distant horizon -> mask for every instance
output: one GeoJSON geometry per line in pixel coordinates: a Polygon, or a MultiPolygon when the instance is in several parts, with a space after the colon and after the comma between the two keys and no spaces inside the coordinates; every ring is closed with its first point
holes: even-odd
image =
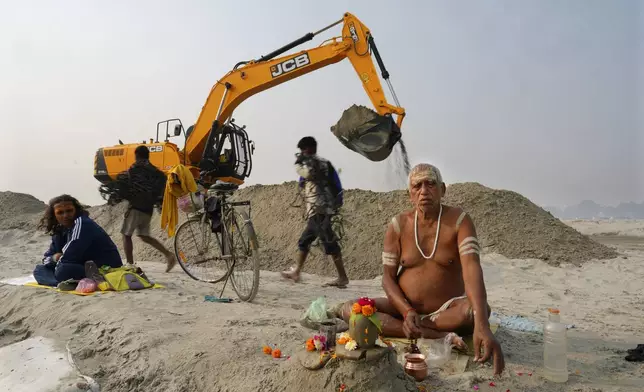
{"type": "Polygon", "coordinates": [[[617,207],[621,205],[629,204],[644,205],[644,200],[640,201],[623,201],[619,202],[616,204],[603,204],[590,199],[586,199],[573,204],[549,205],[544,205],[547,207],[564,208],[573,206],[577,206],[584,202],[589,201],[594,203],[602,207],[617,207]]]}
{"type": "MultiPolygon", "coordinates": [[[[589,201],[603,207],[616,207],[620,205],[632,203],[644,205],[644,200],[636,201],[622,201],[615,204],[605,204],[589,199],[580,200],[579,202],[571,204],[547,204],[539,203],[535,201],[527,195],[522,194],[512,189],[491,187],[476,181],[463,181],[465,182],[446,183],[447,187],[454,184],[475,183],[479,184],[493,190],[509,191],[518,193],[532,202],[542,208],[555,208],[560,209],[573,206],[577,206],[586,201],[589,201]]],[[[259,182],[253,183],[246,183],[241,186],[240,189],[247,187],[283,185],[289,183],[296,183],[296,180],[290,180],[274,183],[263,183],[259,182]]],[[[354,187],[344,187],[345,191],[357,190],[368,191],[376,193],[385,193],[397,191],[405,191],[405,188],[395,188],[387,191],[360,188],[354,187]]],[[[0,192],[8,192],[26,194],[46,203],[53,198],[60,194],[56,194],[44,200],[38,196],[28,192],[6,189],[0,190],[0,192]]],[[[94,207],[106,204],[106,202],[96,204],[90,203],[86,203],[80,198],[72,194],[70,195],[78,198],[81,203],[94,207]]],[[[98,189],[98,181],[96,186],[97,190],[96,194],[100,196],[98,189]]]]}

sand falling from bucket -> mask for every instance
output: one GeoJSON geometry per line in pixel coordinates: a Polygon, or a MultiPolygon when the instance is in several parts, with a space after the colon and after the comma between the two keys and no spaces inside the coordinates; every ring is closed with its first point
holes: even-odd
{"type": "Polygon", "coordinates": [[[398,189],[407,189],[407,179],[411,168],[410,165],[406,146],[402,138],[401,138],[396,145],[388,162],[389,169],[387,175],[387,179],[388,185],[398,189]]]}
{"type": "Polygon", "coordinates": [[[402,174],[405,178],[406,179],[411,169],[409,161],[407,149],[403,139],[401,138],[398,143],[400,150],[400,159],[402,159],[402,165],[403,165],[401,169],[403,170],[402,174]]]}

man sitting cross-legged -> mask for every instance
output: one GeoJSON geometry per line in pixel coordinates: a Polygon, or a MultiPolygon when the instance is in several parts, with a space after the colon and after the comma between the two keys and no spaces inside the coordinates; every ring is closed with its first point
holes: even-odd
{"type": "MultiPolygon", "coordinates": [[[[490,311],[479,257],[480,249],[474,225],[469,215],[460,209],[444,205],[440,202],[446,190],[439,170],[430,164],[419,164],[412,169],[409,176],[409,192],[414,208],[399,214],[392,219],[386,231],[382,256],[384,268],[382,283],[386,298],[375,298],[376,308],[383,327],[383,335],[387,337],[428,338],[433,339],[445,337],[449,333],[464,335],[473,334],[475,361],[483,363],[493,356],[495,376],[504,370],[504,360],[501,348],[491,331],[488,320],[490,311]]],[[[352,299],[337,309],[337,316],[348,322],[352,304],[357,301],[352,299]]]]}

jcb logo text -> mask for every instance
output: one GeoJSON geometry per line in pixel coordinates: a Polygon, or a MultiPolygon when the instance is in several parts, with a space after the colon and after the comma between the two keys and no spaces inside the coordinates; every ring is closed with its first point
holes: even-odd
{"type": "Polygon", "coordinates": [[[294,70],[310,64],[308,53],[304,53],[302,54],[271,67],[271,73],[273,78],[277,77],[294,70]]]}
{"type": "Polygon", "coordinates": [[[150,146],[149,149],[150,152],[162,152],[163,150],[163,146],[150,146]]]}

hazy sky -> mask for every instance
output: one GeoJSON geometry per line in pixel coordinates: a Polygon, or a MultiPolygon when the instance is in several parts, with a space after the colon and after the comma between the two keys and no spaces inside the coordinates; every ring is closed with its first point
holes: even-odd
{"type": "MultiPolygon", "coordinates": [[[[92,171],[95,149],[122,141],[135,142],[154,136],[157,121],[179,116],[186,126],[194,123],[213,84],[238,62],[258,57],[341,18],[345,10],[353,13],[371,29],[402,105],[408,110],[402,130],[412,163],[427,161],[440,167],[446,182],[476,181],[492,187],[515,190],[539,204],[569,205],[588,198],[605,204],[644,199],[644,89],[643,68],[644,15],[638,1],[397,1],[297,1],[265,2],[249,0],[236,4],[232,1],[119,1],[65,0],[57,1],[0,1],[0,111],[2,139],[0,190],[27,192],[45,200],[66,191],[91,204],[102,203],[92,171]]],[[[256,145],[254,170],[248,183],[276,183],[297,179],[292,166],[298,139],[309,134],[319,139],[319,152],[341,169],[344,187],[383,190],[392,189],[391,162],[374,163],[343,147],[328,129],[352,103],[371,105],[347,59],[264,92],[245,101],[235,112],[236,123],[245,124],[256,145]]],[[[340,26],[300,48],[311,48],[340,32],[340,26]]]]}

